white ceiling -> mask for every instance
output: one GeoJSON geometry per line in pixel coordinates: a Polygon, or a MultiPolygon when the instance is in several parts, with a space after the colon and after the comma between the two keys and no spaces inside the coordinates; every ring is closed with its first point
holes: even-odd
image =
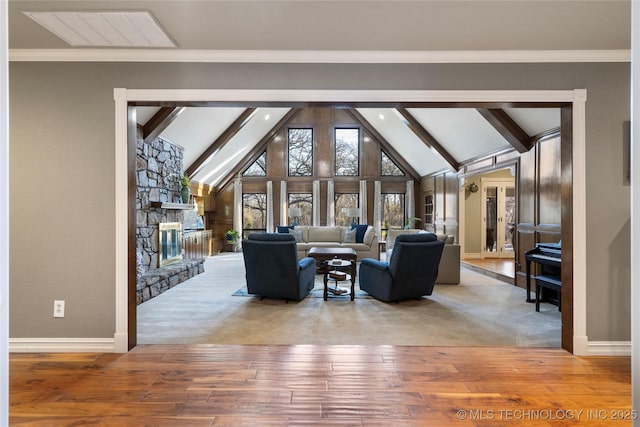
{"type": "MultiPolygon", "coordinates": [[[[460,163],[498,150],[512,148],[507,140],[498,132],[474,108],[408,108],[409,113],[460,163]]],[[[184,169],[188,168],[229,126],[243,112],[245,108],[223,107],[188,107],[159,135],[184,149],[184,169]]],[[[435,151],[430,148],[407,126],[406,121],[394,108],[357,108],[358,112],[368,121],[421,177],[450,168],[446,161],[435,151]]],[[[278,122],[291,109],[287,108],[258,108],[238,133],[234,135],[224,147],[213,154],[193,177],[194,180],[216,186],[226,177],[278,122]]],[[[559,109],[509,108],[508,113],[513,120],[531,136],[560,127],[559,109]]],[[[137,107],[137,122],[143,126],[158,109],[157,107],[137,107]]]]}
{"type": "Polygon", "coordinates": [[[9,49],[64,49],[70,46],[26,16],[22,12],[51,11],[148,11],[181,49],[298,50],[435,50],[541,50],[630,49],[630,0],[513,0],[509,1],[455,0],[404,1],[400,0],[374,1],[291,0],[287,1],[257,0],[253,1],[189,0],[138,1],[130,0],[70,0],[66,1],[44,0],[9,0],[9,49]]]}

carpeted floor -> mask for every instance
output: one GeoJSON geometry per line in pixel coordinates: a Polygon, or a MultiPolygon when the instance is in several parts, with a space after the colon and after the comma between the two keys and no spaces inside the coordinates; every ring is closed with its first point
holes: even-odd
{"type": "MultiPolygon", "coordinates": [[[[224,253],[207,259],[205,263],[205,272],[138,306],[138,344],[200,343],[205,344],[324,344],[454,346],[493,346],[560,347],[561,336],[560,313],[555,305],[542,304],[540,313],[535,312],[535,305],[525,302],[525,290],[462,268],[460,285],[437,285],[432,296],[398,303],[384,303],[371,298],[358,298],[354,301],[344,297],[328,299],[309,297],[298,303],[231,295],[244,286],[244,269],[242,253],[224,253]]],[[[322,277],[317,275],[316,287],[322,287],[322,277]]]]}

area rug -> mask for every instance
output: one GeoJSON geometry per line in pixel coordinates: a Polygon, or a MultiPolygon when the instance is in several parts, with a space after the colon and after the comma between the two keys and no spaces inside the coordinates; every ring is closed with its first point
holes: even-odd
{"type": "MultiPolygon", "coordinates": [[[[316,298],[323,298],[323,287],[316,287],[310,291],[307,297],[316,298]]],[[[235,292],[231,296],[255,297],[259,297],[258,295],[248,294],[246,286],[244,286],[235,292]]],[[[355,290],[355,299],[364,299],[373,298],[367,293],[357,288],[355,290]]],[[[350,294],[335,295],[329,292],[328,297],[330,299],[335,299],[350,300],[350,294]]]]}

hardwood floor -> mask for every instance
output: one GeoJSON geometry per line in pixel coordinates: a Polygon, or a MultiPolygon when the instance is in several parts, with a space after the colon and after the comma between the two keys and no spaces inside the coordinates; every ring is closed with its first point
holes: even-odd
{"type": "Polygon", "coordinates": [[[581,426],[630,425],[629,421],[615,421],[614,417],[631,417],[630,357],[576,357],[560,349],[426,347],[370,346],[329,346],[142,345],[125,354],[10,354],[10,425],[64,426],[81,425],[128,426],[426,426],[502,426],[507,425],[556,426],[577,424],[581,426]]]}
{"type": "Polygon", "coordinates": [[[514,268],[515,261],[512,259],[506,259],[488,258],[486,259],[465,259],[464,262],[478,267],[482,269],[490,271],[513,279],[515,275],[515,266],[514,268]]]}

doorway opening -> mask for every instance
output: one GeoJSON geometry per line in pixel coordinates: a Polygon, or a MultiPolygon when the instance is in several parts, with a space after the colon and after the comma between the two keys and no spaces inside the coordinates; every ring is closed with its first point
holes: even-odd
{"type": "Polygon", "coordinates": [[[186,91],[161,91],[116,89],[116,272],[116,298],[117,310],[115,351],[125,351],[135,345],[135,298],[130,298],[131,283],[135,283],[135,241],[129,232],[131,212],[131,195],[135,196],[135,183],[132,187],[133,156],[127,142],[127,113],[136,102],[160,102],[164,99],[172,99],[176,102],[227,102],[241,104],[260,102],[298,102],[303,98],[309,102],[332,103],[339,105],[350,103],[397,106],[418,103],[424,106],[431,102],[446,103],[459,106],[464,103],[470,107],[510,105],[520,102],[558,107],[562,108],[563,160],[581,174],[578,178],[577,193],[574,197],[574,184],[570,166],[567,170],[569,175],[563,178],[563,209],[563,240],[572,242],[567,251],[563,251],[563,256],[573,268],[568,272],[563,271],[563,284],[573,288],[574,281],[580,285],[567,294],[571,301],[563,302],[563,347],[573,352],[574,341],[581,345],[581,352],[586,352],[586,313],[584,281],[585,272],[584,257],[574,256],[574,250],[583,253],[585,215],[584,210],[585,191],[584,186],[584,106],[586,91],[529,91],[525,92],[501,91],[481,92],[474,98],[469,92],[447,91],[407,91],[400,93],[393,91],[254,91],[220,90],[186,91]],[[573,299],[580,303],[574,316],[573,299]],[[577,330],[574,330],[574,317],[577,322],[577,330]]]}

